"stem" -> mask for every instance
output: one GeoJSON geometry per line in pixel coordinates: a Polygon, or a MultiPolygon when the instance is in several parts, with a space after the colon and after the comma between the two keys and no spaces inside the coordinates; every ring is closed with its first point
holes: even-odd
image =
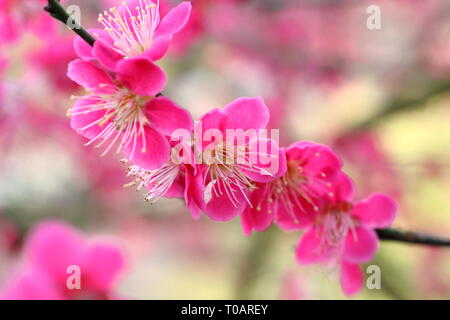
{"type": "Polygon", "coordinates": [[[421,107],[421,106],[425,106],[427,101],[432,98],[439,95],[450,91],[450,82],[449,80],[441,82],[435,82],[430,85],[422,92],[420,96],[412,98],[407,99],[401,98],[396,98],[390,101],[381,111],[370,118],[364,121],[349,129],[348,132],[354,132],[368,128],[373,126],[379,123],[391,115],[396,114],[403,111],[421,107]]]}
{"type": "MultiPolygon", "coordinates": [[[[54,18],[60,21],[66,25],[71,16],[67,12],[61,5],[58,0],[48,0],[48,5],[43,9],[46,11],[54,18]]],[[[78,24],[75,28],[72,28],[72,30],[90,45],[93,46],[95,40],[89,32],[85,30],[82,26],[78,24]]]]}
{"type": "Polygon", "coordinates": [[[437,246],[450,246],[450,238],[442,238],[437,236],[431,235],[410,231],[403,231],[395,229],[389,228],[383,229],[377,229],[376,231],[378,235],[381,240],[396,241],[409,243],[414,244],[419,244],[437,246]]]}

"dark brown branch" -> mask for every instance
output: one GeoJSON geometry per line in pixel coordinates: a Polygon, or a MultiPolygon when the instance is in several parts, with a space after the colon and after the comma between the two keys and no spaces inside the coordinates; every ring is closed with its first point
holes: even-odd
{"type": "MultiPolygon", "coordinates": [[[[46,11],[54,18],[58,20],[67,25],[68,22],[71,17],[67,11],[62,7],[58,0],[48,0],[48,5],[43,9],[46,11]]],[[[93,46],[95,40],[89,32],[85,30],[82,26],[78,24],[72,30],[90,45],[93,46]]]]}
{"type": "Polygon", "coordinates": [[[426,234],[410,231],[403,231],[395,229],[389,228],[383,229],[377,229],[376,231],[378,235],[381,240],[394,241],[404,242],[414,244],[418,244],[436,246],[450,246],[450,238],[444,238],[432,235],[426,234]]]}

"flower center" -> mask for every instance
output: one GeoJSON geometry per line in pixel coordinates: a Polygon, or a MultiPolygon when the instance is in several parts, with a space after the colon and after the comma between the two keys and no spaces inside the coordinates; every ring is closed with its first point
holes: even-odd
{"type": "Polygon", "coordinates": [[[150,48],[153,42],[154,32],[159,22],[159,0],[156,4],[150,0],[140,0],[138,5],[135,9],[134,15],[125,0],[120,11],[115,7],[112,8],[99,15],[98,21],[103,25],[105,30],[112,39],[117,52],[126,57],[133,57],[141,54],[150,48]]]}
{"type": "MultiPolygon", "coordinates": [[[[279,204],[284,205],[285,209],[296,223],[298,223],[297,214],[295,214],[299,211],[306,214],[310,212],[310,208],[305,207],[309,204],[315,212],[320,211],[317,202],[320,197],[318,186],[328,188],[332,185],[324,180],[325,174],[321,173],[318,177],[305,169],[298,160],[291,160],[287,162],[287,170],[285,175],[271,182],[267,189],[267,194],[260,200],[256,208],[259,212],[262,207],[262,202],[265,201],[270,204],[274,204],[274,209],[276,213],[279,204]]],[[[273,210],[269,207],[269,215],[273,210]]]]}
{"type": "Polygon", "coordinates": [[[203,159],[208,168],[204,176],[205,182],[208,177],[211,180],[205,192],[205,198],[208,200],[213,192],[218,197],[223,195],[227,196],[235,208],[240,203],[235,193],[240,193],[245,199],[251,205],[246,193],[248,189],[252,190],[255,186],[243,170],[256,171],[257,169],[247,162],[244,147],[229,146],[220,144],[213,149],[203,153],[203,159]]]}
{"type": "Polygon", "coordinates": [[[83,131],[95,126],[102,128],[97,135],[85,144],[90,145],[97,142],[96,148],[100,148],[103,145],[109,143],[102,154],[103,157],[116,143],[120,141],[117,151],[118,154],[124,146],[132,145],[132,151],[130,157],[133,157],[137,147],[138,138],[142,138],[142,153],[146,152],[145,126],[150,123],[145,113],[144,108],[145,105],[151,97],[144,97],[136,95],[124,88],[118,88],[112,93],[89,97],[72,97],[75,98],[82,98],[92,100],[92,104],[80,106],[70,109],[69,116],[84,115],[94,112],[104,112],[103,117],[95,117],[95,120],[78,130],[83,131]]]}
{"type": "Polygon", "coordinates": [[[347,203],[341,203],[326,211],[318,217],[316,224],[320,233],[321,247],[325,252],[331,252],[335,255],[339,255],[343,249],[344,240],[348,233],[348,232],[352,232],[353,236],[356,237],[355,230],[356,223],[348,212],[351,208],[351,204],[347,203]]]}

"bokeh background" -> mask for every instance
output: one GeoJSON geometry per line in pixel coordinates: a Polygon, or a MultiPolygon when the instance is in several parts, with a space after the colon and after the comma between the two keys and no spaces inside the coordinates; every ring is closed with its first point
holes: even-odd
{"type": "MultiPolygon", "coordinates": [[[[411,0],[193,0],[193,13],[186,28],[176,36],[169,55],[157,63],[168,72],[169,82],[164,93],[192,113],[195,118],[240,96],[262,95],[271,111],[271,127],[281,129],[283,145],[298,140],[309,140],[330,145],[344,158],[347,172],[357,181],[359,199],[375,191],[386,192],[401,204],[394,227],[450,236],[450,3],[445,0],[415,1],[411,0]],[[377,5],[381,11],[381,29],[367,29],[367,7],[377,5]]],[[[243,236],[239,219],[226,223],[215,223],[204,217],[197,221],[193,220],[181,200],[162,200],[153,206],[143,201],[143,194],[122,186],[128,182],[125,165],[112,155],[100,159],[97,149],[83,146],[84,140],[71,130],[66,112],[73,102],[69,97],[80,92],[79,88],[65,76],[67,63],[76,57],[72,45],[75,34],[42,11],[45,0],[1,0],[0,8],[0,289],[20,262],[23,243],[29,230],[42,221],[55,218],[66,221],[87,234],[104,234],[115,238],[125,253],[128,262],[115,291],[123,297],[134,299],[339,299],[344,298],[335,274],[318,266],[304,267],[295,263],[294,248],[300,233],[285,233],[275,228],[247,237],[243,236]]],[[[381,266],[382,290],[364,290],[355,299],[450,299],[450,249],[383,242],[373,263],[381,266]]],[[[69,0],[62,3],[80,5],[84,27],[98,27],[97,15],[117,1],[69,0]]],[[[178,1],[161,0],[163,12],[178,1]]]]}

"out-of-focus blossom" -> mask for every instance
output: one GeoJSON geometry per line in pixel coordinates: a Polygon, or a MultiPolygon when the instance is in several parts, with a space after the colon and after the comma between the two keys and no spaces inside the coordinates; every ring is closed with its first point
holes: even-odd
{"type": "Polygon", "coordinates": [[[339,268],[341,276],[340,280],[342,288],[345,294],[350,295],[354,294],[362,288],[363,282],[363,274],[359,267],[360,263],[368,262],[374,257],[379,244],[378,237],[373,228],[384,228],[390,226],[396,216],[397,204],[392,199],[382,194],[376,193],[361,201],[353,202],[354,192],[353,182],[345,174],[341,174],[339,181],[335,185],[335,199],[326,206],[302,236],[296,250],[296,256],[299,264],[306,264],[321,263],[339,268]]]}
{"type": "Polygon", "coordinates": [[[193,122],[188,112],[178,106],[166,97],[155,97],[162,90],[167,80],[163,71],[146,58],[135,58],[121,61],[117,67],[117,72],[115,80],[106,72],[91,62],[80,60],[73,61],[69,66],[68,74],[70,78],[90,91],[90,94],[80,97],[70,111],[72,128],[90,140],[87,144],[97,143],[97,147],[107,144],[104,155],[118,142],[119,146],[117,152],[123,151],[126,157],[137,165],[147,169],[157,169],[169,159],[170,147],[166,136],[170,136],[174,130],[182,128],[192,130],[193,122]]]}
{"type": "Polygon", "coordinates": [[[245,235],[249,235],[252,230],[263,231],[274,221],[284,230],[293,230],[304,227],[313,221],[327,199],[333,198],[333,187],[332,183],[341,170],[342,162],[334,152],[326,146],[304,141],[299,141],[288,147],[284,152],[286,156],[287,169],[284,175],[269,183],[259,183],[250,196],[252,206],[248,206],[242,216],[242,224],[245,235]]]}
{"type": "Polygon", "coordinates": [[[446,253],[445,251],[430,247],[419,260],[419,264],[416,266],[418,290],[427,293],[425,297],[429,298],[429,295],[438,293],[444,296],[448,296],[450,293],[450,284],[446,281],[442,281],[446,275],[445,263],[446,253]]]}
{"type": "Polygon", "coordinates": [[[0,39],[2,43],[10,43],[18,39],[24,31],[35,29],[43,19],[52,20],[43,10],[43,8],[47,2],[46,0],[0,0],[0,39]]]}
{"type": "Polygon", "coordinates": [[[359,194],[367,194],[381,187],[382,191],[392,195],[398,198],[401,196],[401,188],[398,174],[392,160],[384,149],[379,137],[373,131],[358,131],[337,138],[333,144],[336,149],[355,170],[355,174],[361,177],[358,187],[359,194]]]}
{"type": "Polygon", "coordinates": [[[295,270],[288,270],[283,276],[281,283],[279,298],[285,300],[300,300],[308,298],[308,293],[307,282],[298,272],[298,270],[294,271],[295,270]]]}
{"type": "Polygon", "coordinates": [[[120,273],[124,270],[125,264],[123,255],[118,247],[108,242],[86,238],[64,222],[43,222],[34,228],[26,240],[23,265],[12,274],[2,292],[2,299],[24,299],[28,300],[41,299],[111,299],[116,297],[114,289],[120,273]],[[74,278],[79,275],[79,279],[74,278]]]}
{"type": "MultiPolygon", "coordinates": [[[[205,17],[208,7],[212,4],[210,0],[195,0],[192,5],[192,9],[190,14],[189,19],[186,24],[177,34],[173,39],[170,46],[169,53],[173,52],[177,56],[182,55],[189,52],[189,51],[201,38],[206,32],[205,17]]],[[[160,1],[160,7],[162,12],[169,12],[171,7],[170,5],[170,1],[166,0],[167,1],[160,1]]]]}
{"type": "Polygon", "coordinates": [[[5,250],[12,251],[16,250],[19,246],[20,242],[20,232],[16,224],[11,220],[4,216],[0,208],[0,250],[5,250]]]}
{"type": "Polygon", "coordinates": [[[47,32],[45,37],[40,36],[39,39],[42,42],[32,50],[31,49],[27,57],[32,67],[37,68],[37,71],[47,76],[50,83],[57,89],[63,90],[67,92],[73,92],[77,87],[77,85],[67,77],[66,70],[68,63],[77,57],[73,48],[73,42],[72,37],[65,36],[57,32],[53,32],[47,28],[47,32]]]}

